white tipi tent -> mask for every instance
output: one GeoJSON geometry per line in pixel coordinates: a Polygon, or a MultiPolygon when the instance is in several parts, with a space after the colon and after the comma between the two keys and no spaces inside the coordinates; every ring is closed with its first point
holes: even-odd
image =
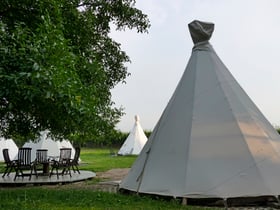
{"type": "Polygon", "coordinates": [[[11,139],[0,138],[0,150],[1,148],[0,155],[0,161],[4,161],[4,159],[3,155],[2,150],[6,148],[9,149],[9,155],[11,160],[13,160],[17,158],[18,150],[18,148],[14,141],[11,139]]]}
{"type": "Polygon", "coordinates": [[[74,155],[75,150],[73,146],[69,140],[62,139],[64,140],[60,141],[60,148],[71,148],[72,150],[71,155],[74,155]]]}
{"type": "Polygon", "coordinates": [[[72,149],[71,156],[71,158],[74,158],[74,155],[75,151],[72,145],[69,141],[64,140],[61,142],[57,140],[55,140],[48,136],[49,131],[43,131],[40,133],[40,137],[35,141],[33,142],[31,141],[27,142],[22,146],[24,147],[28,147],[32,148],[31,157],[31,158],[33,161],[36,157],[36,150],[39,149],[48,149],[48,156],[57,157],[59,156],[60,152],[60,148],[67,147],[72,149]]]}
{"type": "Polygon", "coordinates": [[[194,21],[188,25],[195,44],[189,61],[185,71],[175,91],[145,146],[136,160],[128,174],[120,184],[119,188],[136,192],[176,197],[199,198],[216,197],[223,198],[271,195],[275,196],[280,194],[280,184],[279,180],[280,170],[280,136],[240,86],[219,58],[208,41],[214,29],[214,24],[194,21]]]}
{"type": "Polygon", "coordinates": [[[133,127],[129,134],[129,135],[118,152],[118,155],[138,155],[141,151],[145,144],[147,140],[147,138],[140,124],[140,120],[138,115],[136,115],[135,118],[135,122],[133,127]]]}

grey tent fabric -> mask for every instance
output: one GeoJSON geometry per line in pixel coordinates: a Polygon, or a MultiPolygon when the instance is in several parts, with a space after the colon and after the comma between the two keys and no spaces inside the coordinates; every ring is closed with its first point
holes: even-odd
{"type": "MultiPolygon", "coordinates": [[[[146,144],[127,175],[120,184],[121,189],[144,193],[176,197],[202,198],[213,197],[229,198],[234,197],[272,195],[279,195],[280,189],[280,136],[245,92],[219,58],[208,41],[203,38],[195,44],[185,71],[164,111],[146,144]]],[[[203,31],[204,24],[200,24],[203,31]]],[[[197,33],[191,30],[191,34],[197,33]]],[[[214,30],[207,28],[208,31],[214,30]]]]}
{"type": "Polygon", "coordinates": [[[214,24],[212,23],[204,22],[196,20],[195,20],[188,24],[188,25],[192,39],[195,45],[196,44],[200,42],[208,41],[211,37],[214,30],[214,24]]]}

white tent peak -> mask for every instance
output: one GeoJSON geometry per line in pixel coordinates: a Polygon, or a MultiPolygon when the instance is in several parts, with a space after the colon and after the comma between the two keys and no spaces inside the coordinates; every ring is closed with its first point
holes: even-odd
{"type": "Polygon", "coordinates": [[[118,155],[138,155],[141,151],[145,144],[147,140],[147,138],[140,124],[140,119],[138,115],[135,115],[135,121],[134,125],[129,134],[127,138],[118,152],[118,155]]]}
{"type": "MultiPolygon", "coordinates": [[[[202,33],[202,39],[195,39],[195,45],[186,68],[173,94],[163,112],[147,142],[127,175],[120,184],[120,189],[128,190],[143,193],[176,197],[199,198],[206,198],[211,197],[218,198],[261,196],[274,196],[280,194],[280,184],[279,180],[280,168],[280,136],[241,87],[220,59],[210,44],[205,39],[206,35],[202,33]]],[[[212,30],[206,24],[198,22],[201,27],[207,32],[212,30]]]]}
{"type": "Polygon", "coordinates": [[[140,120],[140,119],[139,115],[135,115],[135,122],[139,122],[140,120]]]}

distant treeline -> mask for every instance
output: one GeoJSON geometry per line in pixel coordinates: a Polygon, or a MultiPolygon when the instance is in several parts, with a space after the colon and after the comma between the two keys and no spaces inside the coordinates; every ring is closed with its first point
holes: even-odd
{"type": "MultiPolygon", "coordinates": [[[[129,132],[124,132],[117,130],[115,130],[115,131],[111,133],[101,137],[95,138],[91,140],[84,142],[82,146],[91,147],[120,147],[124,142],[128,136],[129,134],[129,132]]],[[[149,137],[152,132],[153,131],[149,131],[143,130],[148,139],[149,137]]]]}
{"type": "MultiPolygon", "coordinates": [[[[114,147],[120,147],[124,142],[128,136],[129,134],[128,132],[114,131],[114,132],[108,135],[94,140],[88,141],[84,143],[84,146],[91,147],[109,147],[107,146],[114,147]]],[[[153,131],[144,131],[148,139],[152,132],[153,131]]],[[[277,127],[276,129],[279,134],[280,134],[280,128],[277,127]]]]}
{"type": "MultiPolygon", "coordinates": [[[[114,130],[110,133],[105,134],[107,135],[102,135],[98,137],[94,136],[74,136],[71,138],[69,138],[73,145],[77,146],[88,147],[120,147],[124,142],[128,136],[130,132],[123,132],[118,130],[114,130]]],[[[22,146],[25,141],[21,140],[17,138],[13,138],[15,142],[18,146],[22,146]]],[[[148,139],[152,132],[153,131],[149,131],[145,130],[145,133],[148,139]]],[[[275,129],[276,129],[279,134],[280,134],[280,127],[277,126],[275,129]]]]}

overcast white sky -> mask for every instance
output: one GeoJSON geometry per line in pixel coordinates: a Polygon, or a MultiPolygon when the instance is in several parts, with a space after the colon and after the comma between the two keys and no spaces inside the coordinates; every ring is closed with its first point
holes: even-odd
{"type": "Polygon", "coordinates": [[[163,0],[136,0],[136,6],[149,16],[152,25],[148,34],[138,34],[134,31],[112,32],[111,36],[120,43],[123,50],[128,54],[133,63],[127,65],[131,76],[126,79],[127,83],[118,85],[112,92],[112,99],[118,107],[122,106],[126,114],[121,118],[121,122],[116,127],[123,131],[130,131],[134,123],[134,115],[139,114],[140,122],[144,130],[152,130],[155,126],[175,89],[184,71],[190,56],[193,45],[188,29],[187,24],[195,19],[215,23],[215,29],[210,42],[218,55],[253,101],[272,124],[280,126],[280,17],[280,0],[163,0]]]}

